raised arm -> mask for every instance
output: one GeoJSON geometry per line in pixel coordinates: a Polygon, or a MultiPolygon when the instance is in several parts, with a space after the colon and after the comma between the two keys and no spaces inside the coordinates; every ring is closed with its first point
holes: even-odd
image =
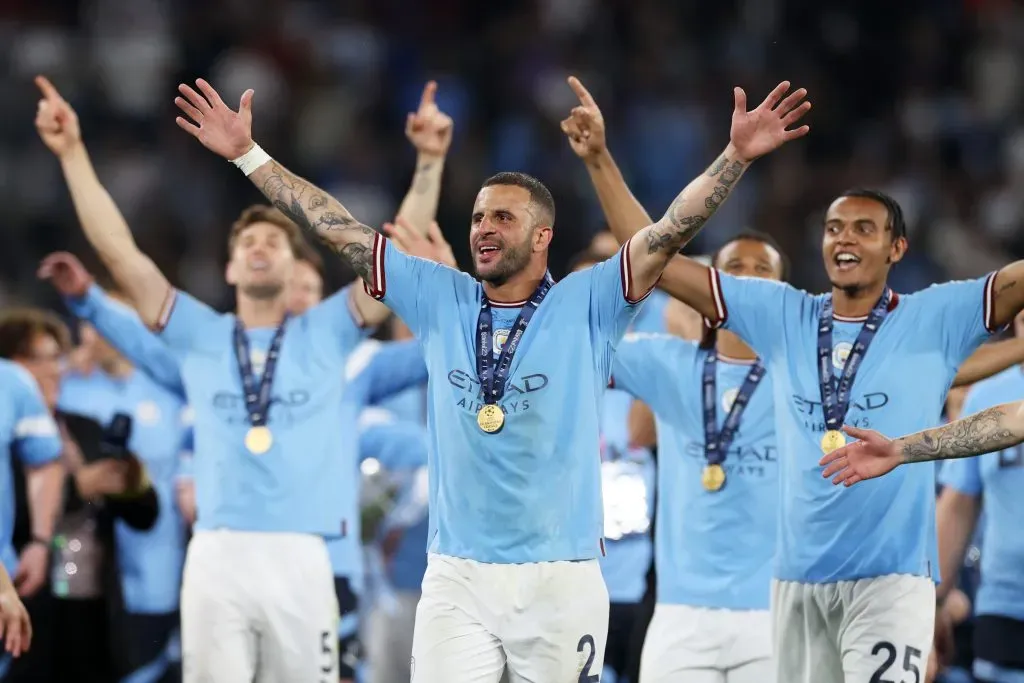
{"type": "Polygon", "coordinates": [[[753,160],[810,131],[806,125],[788,131],[810,108],[810,102],[804,100],[807,91],[801,88],[783,98],[789,90],[790,82],[783,82],[753,111],[746,111],[746,93],[740,88],[734,88],[734,106],[729,144],[710,167],[686,186],[659,221],[652,223],[629,190],[605,143],[603,117],[593,98],[576,78],[568,81],[581,102],[561,124],[575,152],[585,161],[613,234],[622,242],[637,236],[631,243],[630,256],[633,291],[646,291],[663,277],[662,288],[710,319],[716,319],[716,313],[707,268],[682,257],[673,258],[697,233],[727,198],[753,160]]]}
{"type": "Polygon", "coordinates": [[[44,98],[39,102],[35,125],[44,143],[59,159],[77,215],[88,240],[120,287],[130,299],[143,320],[150,327],[158,326],[159,318],[171,292],[170,284],[151,259],[139,250],[125,220],[110,195],[99,181],[83,142],[76,114],[48,80],[40,76],[35,80],[44,98]]]}
{"type": "Polygon", "coordinates": [[[998,405],[972,414],[948,424],[890,440],[877,432],[846,426],[843,430],[858,440],[823,457],[820,464],[825,465],[823,477],[833,476],[833,483],[843,483],[848,486],[863,480],[881,476],[902,464],[970,457],[1002,450],[1024,442],[1024,400],[998,405]]]}
{"type": "MultiPolygon", "coordinates": [[[[400,206],[395,220],[408,226],[420,236],[426,236],[436,216],[446,155],[451,142],[453,127],[453,120],[438,108],[435,101],[437,85],[434,81],[429,81],[424,88],[417,111],[408,115],[405,130],[406,136],[417,151],[416,166],[411,184],[400,206]]],[[[374,326],[384,322],[392,312],[382,303],[368,294],[363,287],[352,288],[352,303],[365,325],[374,326]]]]}
{"type": "Polygon", "coordinates": [[[195,83],[203,95],[184,83],[178,86],[183,97],[177,97],[174,102],[189,118],[177,116],[176,123],[212,151],[233,162],[274,205],[300,226],[312,234],[346,261],[361,278],[373,286],[373,245],[377,232],[356,220],[342,204],[322,190],[277,163],[253,141],[251,134],[253,90],[247,90],[242,95],[238,112],[231,110],[205,80],[199,78],[195,83]]]}

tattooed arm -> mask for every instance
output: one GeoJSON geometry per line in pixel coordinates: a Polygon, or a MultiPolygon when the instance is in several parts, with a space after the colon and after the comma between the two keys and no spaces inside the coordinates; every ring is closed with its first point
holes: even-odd
{"type": "Polygon", "coordinates": [[[710,319],[717,318],[707,267],[675,255],[693,238],[729,195],[751,161],[806,133],[808,126],[786,130],[808,111],[811,103],[803,101],[807,91],[800,89],[781,99],[789,91],[789,82],[782,83],[753,111],[747,111],[745,93],[736,87],[730,142],[727,148],[703,174],[691,182],[673,202],[661,220],[652,224],[645,210],[633,196],[607,148],[603,116],[594,99],[578,79],[571,77],[569,83],[580,102],[560,124],[574,152],[584,160],[612,232],[620,242],[631,240],[629,258],[632,292],[645,293],[661,278],[660,286],[674,297],[686,303],[710,319]]]}
{"type": "Polygon", "coordinates": [[[673,296],[683,301],[710,319],[717,317],[706,267],[688,259],[673,259],[679,250],[691,240],[727,198],[750,162],[742,158],[731,144],[702,175],[692,181],[676,198],[660,220],[638,231],[630,243],[631,292],[645,292],[655,285],[670,262],[674,262],[669,284],[665,288],[673,296]]]}
{"type": "Polygon", "coordinates": [[[1014,402],[999,405],[973,414],[940,427],[897,438],[893,443],[901,458],[903,463],[969,457],[1001,450],[1024,442],[1024,402],[1014,402]]]}
{"type": "Polygon", "coordinates": [[[371,252],[376,231],[357,221],[342,204],[322,190],[289,171],[272,159],[258,168],[248,176],[274,206],[344,259],[363,280],[372,283],[371,252]]]}

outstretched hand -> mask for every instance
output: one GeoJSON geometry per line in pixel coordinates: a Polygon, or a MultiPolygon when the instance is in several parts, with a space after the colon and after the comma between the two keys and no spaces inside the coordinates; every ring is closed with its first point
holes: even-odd
{"type": "Polygon", "coordinates": [[[581,103],[572,109],[569,116],[561,122],[561,130],[567,135],[571,147],[578,156],[585,160],[593,158],[605,152],[607,148],[605,123],[601,112],[596,102],[577,77],[573,76],[568,78],[568,83],[581,103]]]}
{"type": "Polygon", "coordinates": [[[807,124],[790,130],[811,108],[811,102],[805,100],[807,89],[800,88],[786,96],[790,89],[790,81],[784,81],[777,86],[755,110],[747,111],[746,94],[742,88],[734,87],[734,107],[730,135],[732,145],[744,160],[750,162],[780,147],[787,142],[804,136],[811,130],[807,124]]]}
{"type": "Polygon", "coordinates": [[[252,123],[252,102],[254,91],[249,89],[242,94],[237,112],[230,109],[211,85],[203,79],[197,79],[196,84],[200,92],[185,84],[179,84],[178,89],[182,96],[176,97],[174,102],[185,115],[176,117],[177,125],[197,139],[208,149],[229,160],[241,157],[252,148],[254,144],[251,133],[252,123]]]}
{"type": "Polygon", "coordinates": [[[837,485],[841,483],[848,487],[863,480],[879,477],[891,471],[901,463],[902,459],[893,441],[875,431],[848,426],[843,426],[843,432],[858,440],[823,456],[818,464],[826,467],[821,475],[825,478],[832,477],[832,483],[837,485]]]}
{"type": "Polygon", "coordinates": [[[61,295],[67,297],[79,297],[84,296],[94,280],[88,271],[78,258],[69,252],[54,252],[44,258],[37,271],[37,278],[44,280],[49,280],[61,295]]]}
{"type": "Polygon", "coordinates": [[[35,78],[35,82],[42,95],[38,103],[35,125],[38,132],[45,145],[59,158],[71,151],[81,143],[81,132],[76,113],[47,78],[40,75],[35,78]]]}
{"type": "Polygon", "coordinates": [[[398,216],[394,223],[384,223],[383,230],[385,234],[399,250],[407,254],[446,265],[453,268],[458,268],[450,245],[444,238],[436,221],[431,222],[426,237],[417,230],[404,218],[398,216]]]}
{"type": "Polygon", "coordinates": [[[419,153],[443,158],[447,153],[451,143],[454,123],[452,118],[438,108],[435,98],[438,84],[434,81],[429,81],[424,88],[418,108],[416,112],[408,114],[405,131],[406,136],[419,153]]]}

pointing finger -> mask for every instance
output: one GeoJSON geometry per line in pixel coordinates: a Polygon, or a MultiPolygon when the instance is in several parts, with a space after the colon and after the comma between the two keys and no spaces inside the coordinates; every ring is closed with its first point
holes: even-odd
{"type": "Polygon", "coordinates": [[[205,80],[200,78],[196,80],[196,84],[212,106],[225,106],[216,90],[205,80]]]}
{"type": "Polygon", "coordinates": [[[40,90],[45,98],[49,100],[58,101],[62,99],[58,91],[48,79],[45,76],[39,75],[34,79],[37,86],[40,90]]]}
{"type": "Polygon", "coordinates": [[[435,99],[437,88],[437,83],[432,80],[426,83],[424,87],[419,105],[419,109],[422,110],[431,105],[435,104],[435,99]]]}
{"type": "Polygon", "coordinates": [[[574,76],[569,76],[568,83],[582,104],[587,107],[595,107],[597,104],[589,92],[578,78],[574,76]]]}

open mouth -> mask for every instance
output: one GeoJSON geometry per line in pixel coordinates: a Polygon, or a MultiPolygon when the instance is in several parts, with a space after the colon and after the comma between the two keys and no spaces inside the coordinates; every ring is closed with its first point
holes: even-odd
{"type": "Polygon", "coordinates": [[[841,272],[847,272],[855,269],[860,264],[861,260],[858,256],[849,252],[841,252],[834,255],[834,262],[837,268],[841,272]]]}
{"type": "Polygon", "coordinates": [[[480,264],[489,263],[497,260],[500,254],[500,248],[494,245],[482,245],[477,248],[477,259],[480,264]]]}

